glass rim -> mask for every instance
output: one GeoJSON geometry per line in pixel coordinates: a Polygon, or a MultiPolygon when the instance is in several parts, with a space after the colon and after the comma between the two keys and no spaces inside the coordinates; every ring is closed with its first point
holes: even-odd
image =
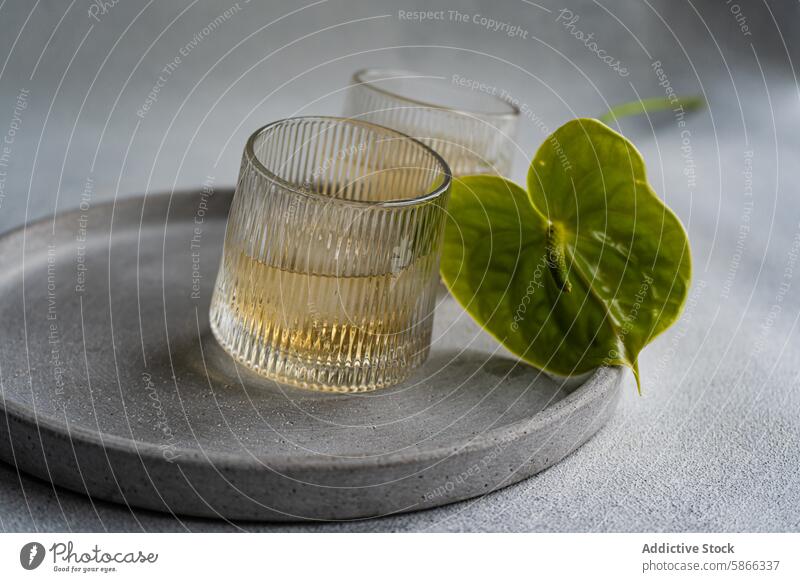
{"type": "Polygon", "coordinates": [[[254,168],[269,180],[275,182],[285,189],[295,194],[330,203],[363,207],[384,207],[389,208],[413,206],[439,198],[449,190],[452,180],[452,173],[448,164],[440,154],[430,147],[419,140],[399,131],[374,123],[352,118],[332,116],[321,116],[313,115],[290,117],[276,120],[257,129],[251,134],[246,143],[245,152],[248,162],[252,164],[254,168]],[[278,176],[274,171],[266,167],[255,153],[254,146],[257,139],[276,126],[285,123],[299,120],[332,122],[359,125],[377,133],[392,134],[399,138],[411,141],[431,155],[438,166],[443,177],[442,183],[438,186],[423,194],[411,198],[380,201],[352,200],[334,197],[319,193],[278,176]]]}
{"type": "MultiPolygon", "coordinates": [[[[357,84],[402,102],[410,103],[428,108],[470,116],[479,116],[497,119],[517,119],[521,113],[519,107],[510,101],[484,92],[484,96],[506,106],[510,111],[504,112],[487,111],[476,108],[467,108],[450,106],[406,96],[378,86],[375,79],[371,80],[365,76],[377,74],[387,75],[386,79],[377,80],[387,80],[392,79],[391,75],[400,76],[398,75],[439,81],[443,79],[412,70],[395,68],[363,68],[353,73],[352,80],[357,84]]],[[[465,87],[456,87],[460,91],[466,91],[465,87]]]]}

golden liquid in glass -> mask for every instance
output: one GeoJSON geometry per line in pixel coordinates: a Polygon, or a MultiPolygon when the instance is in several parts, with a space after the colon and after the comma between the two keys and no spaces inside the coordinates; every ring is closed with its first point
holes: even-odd
{"type": "Polygon", "coordinates": [[[226,247],[227,267],[224,281],[219,282],[212,307],[212,326],[216,326],[216,337],[233,337],[232,342],[224,347],[235,357],[264,375],[297,385],[337,391],[352,391],[351,386],[364,385],[359,390],[369,390],[398,382],[427,356],[432,315],[423,316],[431,308],[428,293],[418,294],[425,285],[419,280],[431,272],[427,256],[411,262],[399,252],[387,272],[349,276],[290,271],[264,264],[240,250],[226,247]],[[418,326],[427,326],[422,334],[418,326]]]}

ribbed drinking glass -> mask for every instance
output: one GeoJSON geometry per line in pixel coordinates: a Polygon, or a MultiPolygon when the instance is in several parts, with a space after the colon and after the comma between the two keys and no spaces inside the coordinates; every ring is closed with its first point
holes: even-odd
{"type": "Polygon", "coordinates": [[[449,165],[454,176],[473,174],[490,174],[509,175],[513,159],[514,138],[520,112],[516,106],[498,95],[495,88],[474,84],[460,78],[443,78],[409,71],[386,69],[365,69],[355,73],[347,94],[344,111],[346,117],[365,120],[398,130],[422,141],[443,156],[449,165]]]}
{"type": "Polygon", "coordinates": [[[344,392],[366,391],[400,382],[428,356],[446,206],[450,183],[450,169],[441,157],[427,146],[401,133],[366,122],[336,118],[303,117],[277,121],[255,132],[246,144],[238,184],[229,214],[223,256],[210,311],[211,327],[218,341],[236,359],[258,373],[283,382],[320,390],[344,392]]]}

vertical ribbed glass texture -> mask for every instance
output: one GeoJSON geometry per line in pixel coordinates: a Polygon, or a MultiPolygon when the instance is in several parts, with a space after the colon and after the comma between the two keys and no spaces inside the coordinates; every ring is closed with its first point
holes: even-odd
{"type": "Polygon", "coordinates": [[[223,257],[210,310],[211,328],[218,341],[233,357],[258,373],[283,382],[320,390],[345,392],[370,390],[400,382],[428,356],[450,172],[444,159],[425,145],[393,130],[355,120],[310,117],[282,120],[258,130],[246,144],[237,188],[229,214],[223,257]]]}
{"type": "Polygon", "coordinates": [[[513,159],[514,141],[519,115],[519,108],[495,95],[497,89],[478,86],[471,90],[472,83],[459,77],[443,78],[400,70],[369,69],[356,72],[346,98],[344,113],[346,117],[364,120],[395,129],[422,141],[444,157],[454,176],[474,174],[492,174],[509,176],[513,159]]]}

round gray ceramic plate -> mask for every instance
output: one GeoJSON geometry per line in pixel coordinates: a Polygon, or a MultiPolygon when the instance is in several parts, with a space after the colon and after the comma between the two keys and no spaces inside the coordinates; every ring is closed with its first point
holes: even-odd
{"type": "Polygon", "coordinates": [[[421,509],[485,494],[537,473],[574,451],[606,422],[618,401],[622,372],[615,368],[598,370],[578,386],[569,387],[519,363],[476,326],[446,293],[439,297],[431,358],[402,385],[365,394],[325,394],[284,386],[252,374],[229,358],[208,332],[207,310],[219,260],[231,191],[136,197],[76,211],[11,232],[0,239],[2,408],[4,419],[0,421],[0,457],[18,468],[59,485],[103,499],[177,514],[244,519],[296,520],[360,518],[421,509]]]}

